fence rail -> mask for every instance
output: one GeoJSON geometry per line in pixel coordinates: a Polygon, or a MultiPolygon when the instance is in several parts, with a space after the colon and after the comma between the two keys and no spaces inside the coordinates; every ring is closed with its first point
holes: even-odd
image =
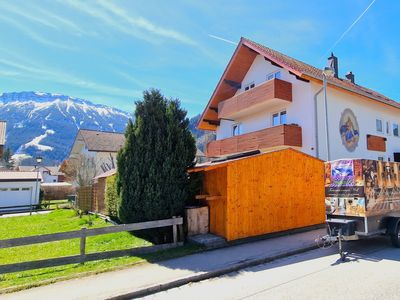
{"type": "Polygon", "coordinates": [[[116,225],[109,227],[88,229],[84,228],[80,230],[50,234],[32,236],[17,238],[0,240],[0,249],[51,242],[77,238],[80,238],[80,254],[71,256],[63,257],[9,264],[0,266],[0,274],[57,266],[75,263],[83,263],[89,261],[111,258],[130,255],[136,255],[154,252],[174,248],[183,244],[183,219],[181,217],[169,219],[129,224],[116,225]],[[173,242],[159,245],[120,250],[101,252],[86,254],[86,237],[129,231],[136,231],[146,229],[151,229],[165,227],[172,226],[173,238],[173,242]]]}

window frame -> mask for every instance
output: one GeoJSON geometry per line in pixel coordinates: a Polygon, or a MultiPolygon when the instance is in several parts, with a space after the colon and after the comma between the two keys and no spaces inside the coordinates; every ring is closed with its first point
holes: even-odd
{"type": "Polygon", "coordinates": [[[232,137],[241,135],[241,123],[239,122],[237,122],[233,124],[232,123],[231,130],[232,137]],[[237,128],[237,134],[235,134],[235,128],[237,128]]]}
{"type": "Polygon", "coordinates": [[[384,130],[383,119],[379,118],[376,118],[375,127],[376,132],[383,134],[384,132],[384,130]],[[378,120],[380,123],[380,130],[378,130],[378,120]]]}
{"type": "Polygon", "coordinates": [[[271,117],[271,127],[273,127],[287,124],[287,109],[285,108],[283,109],[282,109],[278,111],[272,112],[271,117]],[[278,113],[279,124],[274,125],[274,116],[277,115],[278,113]],[[280,122],[282,121],[282,113],[284,112],[286,116],[286,120],[285,123],[280,122]]]}
{"type": "Polygon", "coordinates": [[[271,72],[266,75],[266,80],[269,81],[275,79],[281,79],[281,77],[282,75],[280,70],[276,70],[276,71],[271,72]],[[273,76],[270,78],[268,77],[273,76]]]}
{"type": "Polygon", "coordinates": [[[244,91],[247,91],[254,88],[255,86],[255,82],[253,81],[244,85],[244,91]]]}
{"type": "Polygon", "coordinates": [[[392,130],[393,136],[398,137],[400,136],[399,133],[399,124],[394,122],[392,124],[392,130]],[[397,131],[397,134],[395,134],[395,127],[394,129],[395,125],[397,128],[396,127],[397,131]]]}

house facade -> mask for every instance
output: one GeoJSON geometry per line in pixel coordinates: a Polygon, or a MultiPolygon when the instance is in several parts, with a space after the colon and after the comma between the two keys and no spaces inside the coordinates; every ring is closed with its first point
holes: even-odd
{"type": "Polygon", "coordinates": [[[324,160],[332,160],[342,158],[362,158],[400,161],[400,138],[399,134],[400,116],[400,103],[355,83],[355,76],[350,71],[344,79],[339,77],[338,59],[332,54],[328,60],[334,71],[333,76],[327,78],[326,102],[324,96],[322,71],[314,67],[247,39],[242,38],[236,49],[199,121],[199,129],[216,131],[216,139],[207,145],[207,157],[222,157],[254,150],[267,151],[290,147],[324,160]]]}
{"type": "Polygon", "coordinates": [[[88,130],[81,129],[78,132],[70,152],[69,159],[77,158],[82,155],[86,157],[94,158],[96,165],[96,173],[101,174],[109,170],[116,168],[116,160],[117,154],[124,144],[125,140],[124,134],[119,133],[88,130]]]}
{"type": "Polygon", "coordinates": [[[20,171],[31,172],[35,172],[39,171],[42,183],[52,183],[63,182],[65,178],[65,177],[64,173],[60,172],[59,167],[55,166],[38,166],[40,167],[32,166],[18,166],[18,170],[20,171]]]}

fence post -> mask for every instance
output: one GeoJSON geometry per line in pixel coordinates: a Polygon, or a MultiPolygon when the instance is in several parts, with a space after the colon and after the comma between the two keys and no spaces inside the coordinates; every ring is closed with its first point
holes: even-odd
{"type": "MultiPolygon", "coordinates": [[[[178,240],[177,227],[177,226],[175,223],[173,226],[173,243],[176,244],[177,244],[178,240]]],[[[174,216],[171,218],[176,219],[176,217],[174,216]]]]}
{"type": "Polygon", "coordinates": [[[86,228],[81,228],[80,248],[81,264],[83,264],[85,260],[85,255],[86,237],[86,228]]]}
{"type": "Polygon", "coordinates": [[[179,224],[181,225],[178,225],[179,237],[180,242],[184,242],[184,235],[183,224],[179,224]]]}

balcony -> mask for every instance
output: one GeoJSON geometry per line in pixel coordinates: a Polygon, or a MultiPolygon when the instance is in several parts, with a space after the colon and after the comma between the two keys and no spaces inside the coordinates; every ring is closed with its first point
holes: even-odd
{"type": "Polygon", "coordinates": [[[270,148],[287,146],[302,147],[302,130],[300,126],[296,125],[281,125],[277,126],[229,138],[210,142],[207,146],[207,157],[215,157],[228,155],[255,150],[262,150],[270,148]]]}
{"type": "Polygon", "coordinates": [[[257,111],[265,107],[283,102],[292,102],[292,83],[278,79],[272,79],[261,84],[251,89],[219,103],[218,108],[218,119],[231,119],[239,116],[257,111]]]}

